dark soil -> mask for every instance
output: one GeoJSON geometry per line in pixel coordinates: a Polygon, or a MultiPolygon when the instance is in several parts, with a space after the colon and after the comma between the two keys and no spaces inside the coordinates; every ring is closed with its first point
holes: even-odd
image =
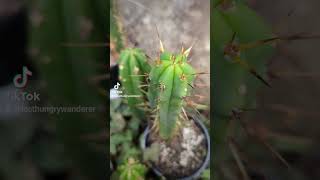
{"type": "Polygon", "coordinates": [[[183,127],[179,129],[178,135],[169,141],[165,141],[159,138],[158,134],[155,133],[151,133],[150,138],[148,142],[149,145],[155,143],[160,144],[160,153],[158,161],[153,164],[166,178],[173,179],[180,178],[189,176],[196,172],[200,168],[204,161],[207,154],[207,145],[204,133],[202,131],[193,121],[188,121],[183,127]]]}

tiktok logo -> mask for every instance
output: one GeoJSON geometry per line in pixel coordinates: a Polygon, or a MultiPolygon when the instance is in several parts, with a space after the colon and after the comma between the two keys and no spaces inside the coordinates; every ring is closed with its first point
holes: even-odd
{"type": "Polygon", "coordinates": [[[117,83],[114,87],[115,90],[118,90],[120,86],[120,83],[118,81],[117,83]]]}
{"type": "Polygon", "coordinates": [[[26,86],[28,82],[28,76],[32,76],[32,72],[29,70],[28,69],[26,66],[23,66],[23,70],[22,74],[18,74],[14,77],[13,82],[15,86],[15,87],[19,88],[23,88],[26,87],[26,86]]]}

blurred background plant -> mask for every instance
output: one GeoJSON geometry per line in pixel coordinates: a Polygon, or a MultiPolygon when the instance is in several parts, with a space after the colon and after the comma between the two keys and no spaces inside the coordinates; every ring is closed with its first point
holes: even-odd
{"type": "MultiPolygon", "coordinates": [[[[318,77],[316,72],[318,68],[318,55],[319,39],[315,38],[307,38],[303,40],[279,41],[273,45],[275,50],[272,56],[260,55],[268,60],[266,64],[267,69],[265,77],[271,85],[271,88],[259,88],[257,92],[257,99],[254,106],[243,106],[239,109],[234,109],[225,118],[231,120],[226,124],[227,132],[223,135],[225,144],[223,154],[218,154],[215,160],[216,164],[214,174],[217,179],[259,179],[293,179],[297,180],[310,179],[319,179],[318,157],[317,153],[319,146],[318,136],[319,138],[318,110],[318,77]]],[[[315,35],[319,37],[319,24],[310,19],[316,19],[320,17],[317,11],[318,1],[263,1],[249,0],[244,2],[271,27],[274,36],[278,35],[283,37],[298,34],[309,36],[315,35]]],[[[254,32],[261,30],[251,19],[246,26],[243,19],[237,23],[243,29],[242,33],[250,32],[247,37],[254,38],[254,32]]],[[[242,8],[234,7],[224,12],[229,25],[235,22],[230,15],[242,8]]],[[[215,126],[221,119],[214,117],[214,122],[216,137],[223,128],[215,126]]],[[[225,99],[228,94],[214,93],[220,99],[225,99]]],[[[219,31],[219,25],[215,24],[213,18],[213,31],[219,31]]],[[[238,34],[238,42],[246,41],[238,34]]],[[[231,102],[237,99],[230,97],[231,102]]],[[[257,63],[262,61],[252,59],[257,63]]],[[[213,74],[218,71],[214,69],[213,74]]],[[[222,37],[214,36],[218,39],[222,37]]]]}
{"type": "Polygon", "coordinates": [[[106,159],[107,153],[105,147],[107,136],[105,119],[106,115],[105,100],[107,96],[105,92],[106,72],[106,49],[103,43],[107,41],[108,32],[107,13],[109,9],[107,1],[95,0],[91,1],[81,0],[72,1],[52,0],[11,1],[3,0],[0,4],[0,15],[1,43],[7,48],[3,49],[3,56],[0,65],[1,69],[0,112],[0,139],[1,143],[0,154],[0,179],[11,180],[32,179],[36,180],[57,179],[107,179],[107,166],[106,159]],[[94,109],[92,113],[55,113],[25,112],[36,106],[41,107],[90,107],[94,109]],[[17,89],[12,82],[14,76],[22,73],[22,66],[28,67],[33,73],[27,86],[23,89],[17,89]],[[15,93],[39,93],[40,101],[26,101],[15,98],[15,93]]]}

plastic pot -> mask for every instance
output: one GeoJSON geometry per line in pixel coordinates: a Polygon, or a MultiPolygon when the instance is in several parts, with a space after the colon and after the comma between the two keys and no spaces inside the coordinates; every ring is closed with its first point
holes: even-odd
{"type": "MultiPolygon", "coordinates": [[[[208,166],[210,162],[210,138],[209,133],[207,129],[203,123],[197,115],[193,115],[192,118],[197,126],[201,129],[204,134],[206,139],[207,149],[207,154],[205,159],[202,164],[200,168],[193,173],[192,175],[185,177],[178,178],[178,180],[190,180],[198,178],[201,174],[208,166]]],[[[150,126],[148,126],[142,135],[140,143],[142,150],[144,150],[146,149],[148,145],[147,144],[148,138],[150,131],[150,126]]],[[[157,167],[153,166],[152,169],[155,173],[156,174],[161,177],[165,177],[157,167]]]]}

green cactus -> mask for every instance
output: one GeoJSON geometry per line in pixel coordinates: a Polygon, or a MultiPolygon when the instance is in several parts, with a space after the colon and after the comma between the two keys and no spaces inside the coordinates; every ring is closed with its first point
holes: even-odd
{"type": "Polygon", "coordinates": [[[156,108],[158,113],[156,117],[159,121],[160,129],[160,136],[165,139],[167,139],[171,137],[173,133],[180,115],[183,106],[184,98],[189,94],[190,86],[192,86],[193,80],[195,76],[195,72],[191,66],[187,62],[187,53],[182,53],[175,55],[168,52],[163,52],[160,57],[160,59],[155,66],[153,66],[149,76],[150,82],[148,94],[151,108],[156,108]]]}
{"type": "MultiPolygon", "coordinates": [[[[140,49],[127,49],[122,52],[120,56],[120,77],[125,90],[130,95],[143,95],[144,91],[142,91],[141,85],[143,85],[143,75],[149,75],[148,91],[147,94],[151,110],[156,109],[156,121],[159,125],[159,131],[162,138],[167,139],[171,137],[173,133],[182,110],[184,99],[190,92],[195,76],[196,75],[194,69],[188,64],[187,59],[188,54],[192,48],[175,55],[171,53],[164,51],[162,47],[162,52],[159,60],[157,60],[156,64],[150,67],[147,63],[145,56],[140,49]]],[[[129,105],[136,114],[141,118],[145,117],[144,111],[137,106],[140,104],[145,104],[142,98],[128,98],[129,105]]]]}
{"type": "MultiPolygon", "coordinates": [[[[250,74],[248,70],[238,63],[231,63],[224,57],[225,55],[224,49],[228,44],[232,38],[233,34],[236,33],[236,37],[239,44],[242,44],[272,37],[271,31],[256,14],[242,3],[235,3],[233,9],[229,11],[216,8],[213,11],[212,17],[214,26],[212,37],[214,55],[213,68],[215,75],[213,76],[215,85],[213,89],[216,96],[214,96],[214,114],[224,116],[229,114],[233,108],[249,107],[255,99],[255,96],[257,89],[261,84],[259,80],[250,74]],[[245,88],[246,92],[241,96],[241,87],[245,88]]],[[[270,45],[266,45],[245,51],[241,51],[241,58],[258,72],[258,74],[265,74],[266,70],[266,60],[272,53],[272,49],[270,45]]]]}
{"type": "Polygon", "coordinates": [[[136,48],[132,49],[126,49],[121,52],[119,62],[120,75],[120,79],[124,88],[125,95],[132,96],[141,96],[139,97],[128,97],[127,99],[130,107],[135,116],[144,119],[145,117],[145,111],[146,105],[144,100],[143,87],[146,83],[146,79],[150,71],[150,67],[148,63],[145,54],[139,49],[136,48]]]}
{"type": "Polygon", "coordinates": [[[146,169],[146,167],[142,164],[141,164],[134,159],[133,158],[129,158],[125,164],[120,166],[119,169],[119,175],[120,173],[119,179],[122,180],[141,180],[145,179],[146,169]]]}
{"type": "MultiPolygon", "coordinates": [[[[45,85],[45,91],[40,94],[44,98],[46,92],[49,98],[49,103],[54,106],[61,107],[87,106],[94,107],[101,107],[104,103],[103,99],[100,95],[98,89],[92,82],[92,78],[100,73],[97,64],[102,64],[106,58],[104,54],[104,49],[85,47],[81,48],[77,47],[66,47],[64,43],[72,43],[83,44],[95,42],[100,42],[106,40],[108,30],[104,25],[107,18],[107,10],[110,9],[106,0],[103,4],[99,1],[73,0],[68,1],[58,0],[34,0],[30,5],[30,49],[31,55],[38,68],[40,78],[45,85]],[[101,11],[105,12],[103,17],[96,17],[101,11]]],[[[55,117],[57,135],[59,139],[64,145],[66,155],[80,171],[83,175],[92,179],[103,179],[107,176],[104,172],[107,168],[105,160],[106,154],[98,152],[91,146],[97,142],[91,142],[85,138],[89,135],[95,134],[105,130],[103,114],[91,116],[81,113],[61,113],[55,117]]],[[[43,104],[45,99],[41,99],[43,104]]]]}
{"type": "Polygon", "coordinates": [[[214,0],[211,19],[212,21],[211,43],[212,41],[213,59],[212,65],[213,79],[213,123],[214,155],[215,159],[214,163],[218,163],[221,156],[220,152],[224,152],[227,127],[228,122],[231,118],[231,112],[235,109],[239,109],[254,108],[257,90],[264,84],[269,85],[265,79],[266,73],[266,61],[273,51],[272,47],[266,43],[256,43],[260,40],[273,37],[270,29],[256,13],[245,5],[242,1],[238,1],[222,0],[223,1],[214,0]]]}

